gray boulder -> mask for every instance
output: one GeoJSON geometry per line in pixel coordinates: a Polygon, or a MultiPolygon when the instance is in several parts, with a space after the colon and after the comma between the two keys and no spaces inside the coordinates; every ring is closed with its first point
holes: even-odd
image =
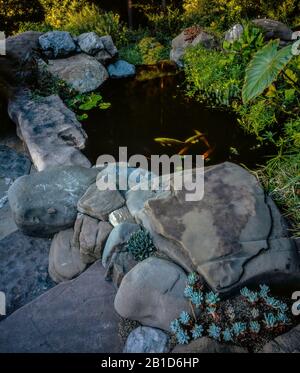
{"type": "Polygon", "coordinates": [[[77,217],[74,228],[73,245],[77,248],[80,253],[80,256],[83,262],[89,264],[94,262],[102,257],[102,255],[106,241],[110,233],[113,228],[109,223],[98,220],[83,214],[78,214],[77,217]]]}
{"type": "Polygon", "coordinates": [[[52,241],[49,256],[49,274],[54,282],[58,283],[70,280],[76,277],[86,269],[86,264],[81,260],[80,253],[78,249],[72,245],[72,241],[74,232],[73,229],[67,229],[69,230],[62,231],[55,235],[52,241]]]}
{"type": "Polygon", "coordinates": [[[109,264],[114,253],[115,253],[121,250],[123,245],[128,241],[131,235],[139,230],[140,226],[136,224],[126,223],[121,223],[114,228],[110,234],[108,239],[104,248],[102,259],[102,265],[106,268],[109,264]]]}
{"type": "Polygon", "coordinates": [[[108,73],[104,66],[95,59],[95,58],[85,54],[79,54],[64,59],[54,60],[49,60],[47,69],[51,72],[50,73],[57,77],[66,82],[75,90],[81,93],[84,93],[93,91],[100,87],[109,77],[108,73]]]}
{"type": "Polygon", "coordinates": [[[242,25],[240,24],[234,24],[225,34],[225,40],[231,43],[235,41],[240,39],[240,38],[243,33],[244,29],[242,25]]]}
{"type": "Polygon", "coordinates": [[[134,266],[138,264],[138,263],[129,252],[125,252],[119,251],[121,252],[114,252],[108,265],[106,269],[106,273],[105,277],[107,281],[109,281],[113,282],[114,286],[118,289],[124,277],[134,266]]]}
{"type": "Polygon", "coordinates": [[[47,57],[58,58],[65,57],[71,54],[76,51],[76,46],[70,33],[62,31],[49,31],[39,37],[39,42],[42,49],[47,55],[47,57]]]}
{"type": "Polygon", "coordinates": [[[118,51],[116,47],[113,42],[112,38],[110,35],[106,35],[101,37],[100,38],[104,46],[105,50],[109,53],[112,58],[116,57],[118,55],[118,51]]]}
{"type": "Polygon", "coordinates": [[[31,59],[34,50],[37,50],[39,47],[39,38],[43,35],[40,32],[28,31],[14,36],[7,37],[6,42],[6,56],[10,59],[16,61],[19,65],[23,65],[31,59]]]}
{"type": "Polygon", "coordinates": [[[293,32],[290,28],[281,22],[269,19],[263,18],[265,19],[256,19],[251,22],[256,26],[260,28],[265,32],[265,36],[267,40],[273,39],[277,39],[278,38],[284,41],[291,41],[293,32]]]}
{"type": "Polygon", "coordinates": [[[214,340],[207,337],[202,337],[186,345],[177,345],[172,351],[172,353],[188,353],[192,354],[199,353],[248,353],[248,351],[242,347],[231,345],[226,344],[222,344],[214,340]]]}
{"type": "Polygon", "coordinates": [[[135,66],[123,60],[120,60],[108,66],[108,72],[110,77],[118,79],[119,78],[125,78],[135,76],[136,72],[135,66]]]}
{"type": "Polygon", "coordinates": [[[183,310],[189,311],[189,305],[187,300],[184,296],[184,290],[186,285],[187,277],[183,270],[175,264],[166,260],[154,257],[150,257],[136,265],[123,279],[120,286],[115,299],[115,309],[122,317],[137,321],[144,325],[159,328],[168,331],[172,320],[176,319],[183,310]]]}
{"type": "Polygon", "coordinates": [[[169,352],[169,336],[161,330],[153,328],[141,326],[131,332],[127,339],[123,352],[126,353],[165,353],[169,352]]]}
{"type": "Polygon", "coordinates": [[[97,170],[76,166],[62,166],[18,178],[10,188],[8,192],[9,201],[16,224],[26,234],[41,237],[48,236],[71,227],[75,223],[77,212],[77,205],[78,201],[90,184],[94,182],[97,174],[97,170]]]}
{"type": "Polygon", "coordinates": [[[79,46],[82,51],[83,52],[90,55],[94,55],[99,51],[104,49],[104,46],[102,41],[100,37],[94,32],[88,32],[78,36],[77,42],[79,46]]]}
{"type": "Polygon", "coordinates": [[[178,36],[173,39],[171,44],[172,48],[170,54],[170,60],[176,63],[179,67],[183,67],[183,57],[185,53],[186,48],[190,46],[195,46],[200,45],[208,49],[213,49],[216,45],[216,41],[214,36],[206,32],[199,30],[199,34],[196,37],[192,38],[189,35],[189,28],[181,32],[178,36]]]}
{"type": "Polygon", "coordinates": [[[247,283],[257,285],[262,282],[266,282],[273,286],[277,285],[289,287],[298,282],[300,278],[299,263],[299,257],[293,242],[288,238],[284,223],[278,210],[271,199],[267,197],[256,178],[243,168],[230,163],[225,163],[208,168],[204,174],[205,188],[204,199],[193,202],[186,201],[186,193],[193,185],[188,185],[181,191],[173,191],[169,196],[148,200],[136,218],[151,232],[156,247],[188,271],[196,271],[203,276],[211,288],[218,292],[227,294],[247,283]]]}
{"type": "Polygon", "coordinates": [[[85,147],[87,136],[76,118],[75,114],[65,106],[61,99],[55,95],[34,100],[30,91],[20,91],[9,101],[8,110],[11,119],[16,123],[18,136],[24,141],[34,164],[39,172],[49,167],[64,165],[78,165],[90,167],[90,163],[86,157],[79,151],[85,147]]]}
{"type": "Polygon", "coordinates": [[[78,211],[85,214],[100,220],[107,220],[110,213],[120,208],[125,204],[125,200],[121,195],[118,190],[99,190],[95,182],[94,184],[90,186],[86,192],[78,202],[78,211]]]}

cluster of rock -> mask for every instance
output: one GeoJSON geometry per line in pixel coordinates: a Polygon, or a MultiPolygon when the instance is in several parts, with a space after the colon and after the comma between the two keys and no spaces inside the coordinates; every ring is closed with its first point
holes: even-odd
{"type": "Polygon", "coordinates": [[[99,36],[94,32],[90,32],[82,34],[77,37],[72,37],[69,32],[59,31],[51,31],[39,36],[39,44],[42,50],[42,56],[47,57],[47,62],[44,66],[51,74],[67,82],[72,88],[81,93],[93,91],[100,87],[109,77],[116,78],[128,77],[135,75],[135,67],[125,61],[115,61],[118,55],[118,51],[109,35],[103,36],[99,36]]]}
{"type": "MultiPolygon", "coordinates": [[[[189,29],[183,30],[177,37],[172,40],[172,48],[170,54],[170,60],[174,61],[179,67],[183,67],[183,59],[186,49],[191,46],[196,46],[200,45],[207,49],[213,49],[219,46],[219,44],[215,36],[199,28],[197,33],[198,34],[191,38],[189,34],[189,29]]],[[[280,39],[281,45],[285,45],[288,43],[293,41],[293,31],[287,26],[281,22],[269,19],[256,19],[252,20],[253,25],[263,30],[266,41],[267,40],[276,39],[280,39]]],[[[240,38],[245,28],[240,24],[234,24],[225,34],[223,39],[231,43],[240,38]]]]}
{"type": "MultiPolygon", "coordinates": [[[[52,242],[50,253],[49,272],[55,282],[65,281],[77,276],[95,261],[100,260],[107,271],[106,277],[112,279],[118,290],[115,300],[115,308],[122,317],[138,321],[143,325],[169,331],[170,322],[183,310],[189,310],[189,305],[183,294],[187,278],[186,272],[197,271],[213,290],[228,296],[246,284],[256,285],[265,282],[273,286],[290,287],[300,282],[300,264],[299,255],[293,241],[289,238],[282,218],[272,200],[266,196],[256,178],[239,166],[227,162],[205,169],[205,198],[195,202],[187,202],[185,198],[187,191],[191,192],[191,185],[185,185],[185,189],[156,192],[131,189],[124,191],[115,186],[115,190],[98,190],[97,181],[112,172],[122,173],[126,169],[121,165],[110,165],[105,168],[85,168],[77,166],[63,166],[19,178],[10,188],[8,196],[17,225],[24,233],[39,236],[56,234],[52,242]],[[128,253],[124,253],[124,246],[134,232],[140,229],[140,225],[144,226],[151,234],[156,247],[164,258],[152,257],[137,263],[128,253]]],[[[150,180],[148,175],[140,169],[130,169],[127,177],[138,176],[141,182],[150,180]]]]}

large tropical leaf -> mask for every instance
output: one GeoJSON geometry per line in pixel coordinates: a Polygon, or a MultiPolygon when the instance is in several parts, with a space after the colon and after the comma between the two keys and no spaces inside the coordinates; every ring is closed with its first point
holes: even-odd
{"type": "Polygon", "coordinates": [[[278,75],[284,68],[293,56],[292,51],[292,46],[290,45],[278,50],[279,41],[275,40],[270,42],[256,53],[246,69],[246,74],[242,94],[243,102],[245,103],[258,96],[275,81],[278,75]]]}

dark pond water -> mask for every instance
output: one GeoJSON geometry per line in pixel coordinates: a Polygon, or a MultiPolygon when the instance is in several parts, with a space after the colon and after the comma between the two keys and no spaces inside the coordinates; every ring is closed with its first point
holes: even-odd
{"type": "MultiPolygon", "coordinates": [[[[164,147],[154,141],[154,138],[166,137],[184,140],[194,135],[194,129],[203,133],[213,151],[208,160],[207,164],[214,164],[228,160],[252,167],[265,162],[265,155],[271,151],[265,148],[258,148],[255,138],[246,135],[237,124],[235,117],[224,111],[212,110],[193,100],[187,99],[183,87],[183,76],[168,68],[168,75],[151,78],[157,74],[166,73],[165,68],[158,71],[155,67],[139,67],[137,77],[129,79],[110,80],[100,91],[105,100],[111,103],[111,108],[107,110],[94,110],[89,113],[89,119],[82,124],[88,135],[89,140],[85,153],[94,164],[98,156],[102,154],[109,154],[118,159],[118,148],[125,145],[128,149],[128,156],[136,154],[142,154],[148,157],[154,154],[176,154],[183,147],[164,147]]],[[[207,146],[202,142],[193,146],[189,149],[188,154],[203,154],[208,150],[207,146]]]]}

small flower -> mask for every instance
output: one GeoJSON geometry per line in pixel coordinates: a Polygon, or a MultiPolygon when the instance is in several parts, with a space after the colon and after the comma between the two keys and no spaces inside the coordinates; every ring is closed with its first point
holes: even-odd
{"type": "Polygon", "coordinates": [[[265,284],[261,285],[260,284],[260,289],[259,293],[260,297],[264,299],[264,298],[268,297],[268,295],[270,291],[270,290],[269,286],[265,285],[265,284]]]}
{"type": "Polygon", "coordinates": [[[202,325],[198,325],[196,323],[192,331],[192,335],[193,339],[196,339],[202,337],[204,330],[204,329],[202,325]]]}
{"type": "Polygon", "coordinates": [[[194,292],[193,289],[193,287],[189,285],[187,285],[184,291],[184,296],[187,298],[191,298],[194,292]]]}
{"type": "Polygon", "coordinates": [[[209,336],[214,339],[216,340],[220,340],[221,330],[222,329],[215,324],[213,323],[211,324],[210,325],[208,331],[209,336]]]}
{"type": "Polygon", "coordinates": [[[261,327],[258,321],[251,321],[249,327],[250,327],[250,331],[256,334],[258,334],[261,328],[261,327]]]}
{"type": "Polygon", "coordinates": [[[176,334],[176,337],[179,344],[188,344],[190,339],[187,333],[187,332],[182,329],[179,329],[176,334]]]}
{"type": "Polygon", "coordinates": [[[243,334],[244,334],[247,328],[247,327],[246,323],[241,322],[237,322],[233,324],[232,329],[233,332],[236,337],[238,337],[243,334]]]}
{"type": "Polygon", "coordinates": [[[226,343],[227,342],[233,341],[233,339],[231,331],[229,328],[227,328],[222,332],[223,336],[223,339],[226,343]]]}
{"type": "Polygon", "coordinates": [[[170,330],[174,333],[175,333],[181,328],[180,323],[178,319],[173,320],[170,324],[170,330]]]}
{"type": "Polygon", "coordinates": [[[191,319],[189,314],[187,313],[189,312],[183,311],[182,311],[179,317],[179,321],[184,325],[185,325],[189,324],[190,320],[191,319]]]}
{"type": "Polygon", "coordinates": [[[189,274],[188,277],[188,285],[193,286],[194,286],[199,279],[199,276],[194,272],[193,272],[189,274]]]}
{"type": "Polygon", "coordinates": [[[197,307],[198,307],[202,304],[204,297],[203,298],[203,293],[199,291],[196,291],[195,293],[194,291],[191,297],[191,302],[197,307]]]}
{"type": "Polygon", "coordinates": [[[253,308],[251,311],[251,314],[254,319],[257,319],[259,317],[260,313],[258,309],[257,308],[253,308]]]}
{"type": "Polygon", "coordinates": [[[215,306],[220,300],[218,293],[210,292],[206,295],[206,300],[205,300],[208,305],[211,306],[215,306]]]}

